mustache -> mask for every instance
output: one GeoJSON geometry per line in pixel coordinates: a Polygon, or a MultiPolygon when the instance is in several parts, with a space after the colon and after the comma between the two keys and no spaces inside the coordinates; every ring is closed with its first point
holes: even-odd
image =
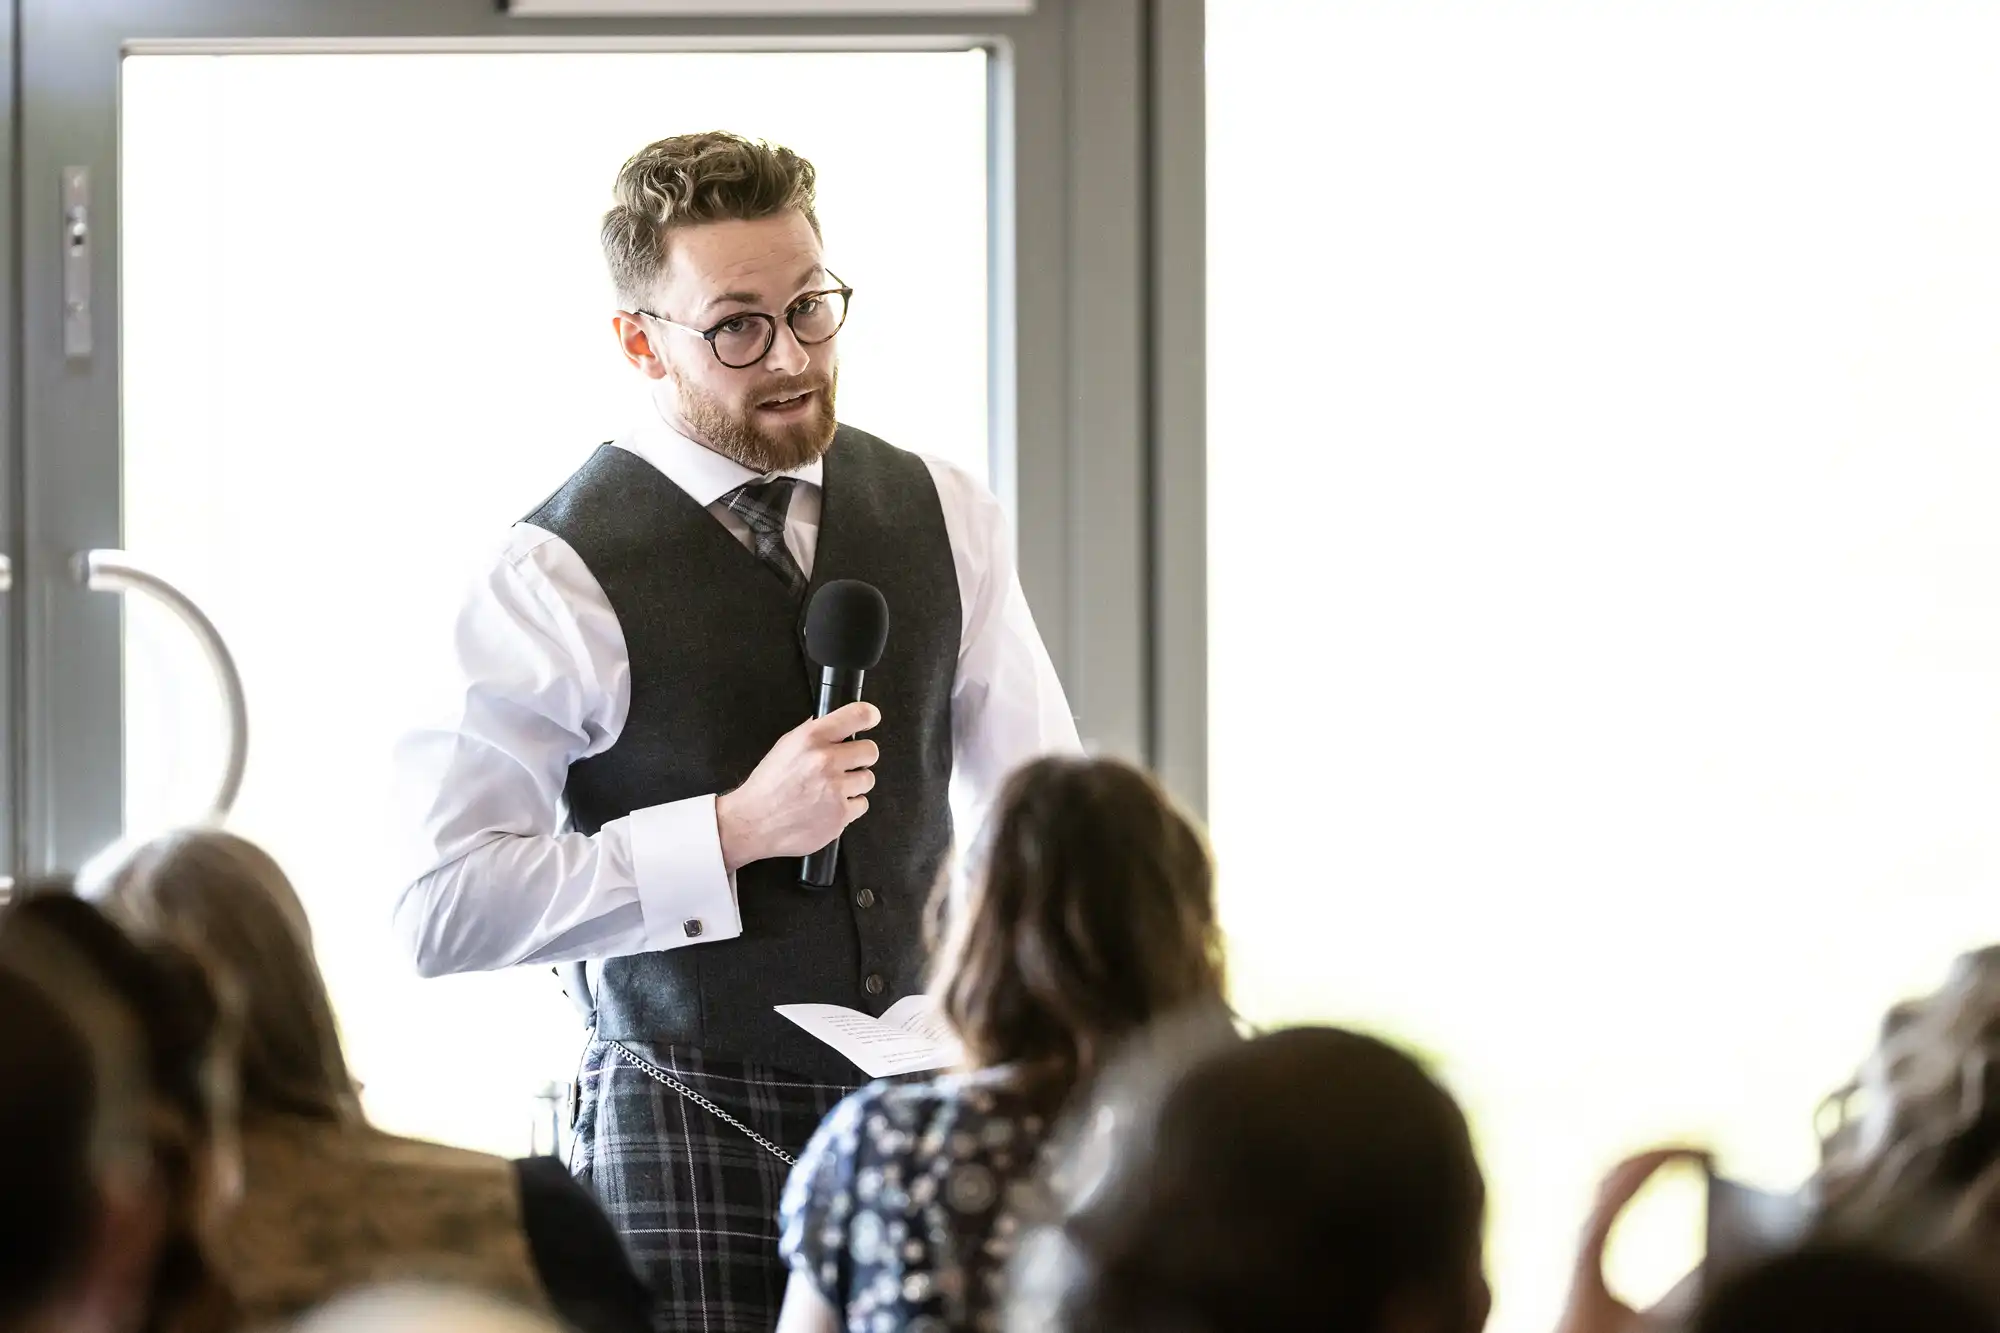
{"type": "Polygon", "coordinates": [[[749,400],[754,404],[760,404],[775,399],[793,396],[801,393],[828,390],[831,385],[830,377],[810,376],[791,380],[779,381],[761,387],[749,400]]]}

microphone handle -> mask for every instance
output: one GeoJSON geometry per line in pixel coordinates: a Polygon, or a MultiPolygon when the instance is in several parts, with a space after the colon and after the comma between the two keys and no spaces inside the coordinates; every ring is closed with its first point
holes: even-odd
{"type": "MultiPolygon", "coordinates": [[[[824,717],[842,707],[860,700],[865,672],[823,666],[821,676],[815,717],[824,717]]],[[[821,849],[801,859],[800,882],[803,887],[822,889],[831,887],[835,880],[840,841],[837,835],[834,840],[821,849]]]]}

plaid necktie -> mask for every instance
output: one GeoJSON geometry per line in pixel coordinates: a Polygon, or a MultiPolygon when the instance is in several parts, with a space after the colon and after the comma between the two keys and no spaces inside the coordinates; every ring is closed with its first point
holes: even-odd
{"type": "Polygon", "coordinates": [[[746,483],[722,497],[722,502],[751,530],[753,550],[757,557],[781,579],[794,599],[803,593],[808,581],[785,542],[786,517],[797,483],[797,478],[780,477],[771,480],[746,483]]]}

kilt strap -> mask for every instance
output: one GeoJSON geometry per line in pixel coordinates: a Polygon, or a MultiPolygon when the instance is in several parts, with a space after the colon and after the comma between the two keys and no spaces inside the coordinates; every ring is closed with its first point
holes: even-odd
{"type": "Polygon", "coordinates": [[[613,1040],[606,1043],[638,1070],[743,1134],[788,1166],[796,1166],[796,1158],[713,1102],[643,1057],[621,1041],[613,1040]]]}

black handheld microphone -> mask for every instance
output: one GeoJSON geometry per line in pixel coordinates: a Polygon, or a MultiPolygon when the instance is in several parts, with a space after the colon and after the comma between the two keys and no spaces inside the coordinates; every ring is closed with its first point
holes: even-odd
{"type": "MultiPolygon", "coordinates": [[[[809,658],[822,666],[815,717],[822,717],[861,699],[864,674],[877,665],[885,648],[889,625],[888,609],[882,593],[871,584],[856,580],[835,580],[822,585],[813,596],[806,614],[805,641],[809,658]]],[[[840,844],[838,836],[827,846],[801,859],[800,884],[813,888],[829,888],[834,882],[840,844]]]]}

